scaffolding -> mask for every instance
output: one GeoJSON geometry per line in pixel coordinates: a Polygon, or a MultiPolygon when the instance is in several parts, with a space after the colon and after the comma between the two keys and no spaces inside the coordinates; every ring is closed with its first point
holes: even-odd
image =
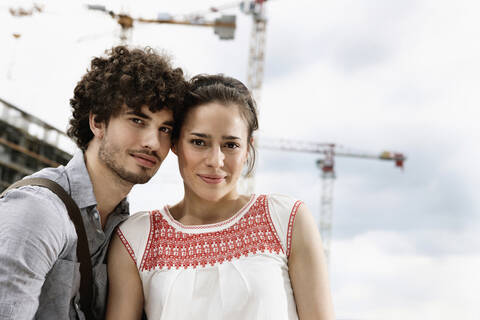
{"type": "Polygon", "coordinates": [[[46,167],[56,167],[60,165],[66,165],[72,156],[69,150],[73,150],[73,143],[63,132],[8,102],[0,98],[0,190],[2,191],[14,182],[22,178],[46,167]]]}

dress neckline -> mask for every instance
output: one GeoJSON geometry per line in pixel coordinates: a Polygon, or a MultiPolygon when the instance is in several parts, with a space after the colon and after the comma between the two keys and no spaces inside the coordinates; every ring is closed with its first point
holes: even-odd
{"type": "Polygon", "coordinates": [[[246,204],[232,216],[225,220],[210,224],[194,225],[185,225],[175,219],[171,214],[167,204],[164,208],[164,215],[168,223],[176,229],[194,231],[192,230],[203,231],[215,231],[211,229],[222,229],[228,227],[232,225],[247,212],[259,196],[255,194],[251,194],[250,198],[246,204]]]}

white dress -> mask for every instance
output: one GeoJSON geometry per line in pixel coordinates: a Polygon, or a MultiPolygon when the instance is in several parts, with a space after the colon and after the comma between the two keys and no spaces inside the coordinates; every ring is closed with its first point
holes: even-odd
{"type": "Polygon", "coordinates": [[[140,212],[132,216],[118,228],[118,234],[138,268],[143,285],[146,313],[149,320],[165,319],[184,320],[206,319],[251,320],[256,319],[289,320],[298,318],[289,276],[287,263],[291,244],[292,229],[296,212],[301,202],[282,195],[253,195],[248,203],[230,219],[218,223],[206,225],[183,225],[172,217],[167,206],[161,210],[146,212],[140,212]]]}

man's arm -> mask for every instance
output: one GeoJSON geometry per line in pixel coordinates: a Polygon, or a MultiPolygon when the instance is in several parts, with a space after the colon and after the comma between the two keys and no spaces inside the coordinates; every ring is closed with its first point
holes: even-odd
{"type": "Polygon", "coordinates": [[[320,236],[313,218],[306,206],[302,204],[298,210],[294,222],[292,240],[292,247],[289,259],[289,273],[296,303],[299,319],[333,320],[334,316],[326,265],[320,236]]]}
{"type": "Polygon", "coordinates": [[[142,285],[138,270],[134,262],[123,244],[117,234],[114,234],[109,250],[108,261],[109,295],[108,296],[106,319],[123,320],[140,319],[142,314],[144,299],[142,285]]]}
{"type": "Polygon", "coordinates": [[[0,201],[0,319],[32,319],[37,311],[41,289],[47,274],[57,259],[66,242],[66,236],[61,230],[65,230],[65,220],[61,217],[63,204],[49,197],[49,190],[41,190],[37,187],[23,187],[23,188],[10,191],[0,201]]]}

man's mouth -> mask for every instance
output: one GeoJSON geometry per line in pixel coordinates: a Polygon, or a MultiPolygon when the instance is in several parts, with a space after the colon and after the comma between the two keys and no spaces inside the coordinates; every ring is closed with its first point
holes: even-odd
{"type": "Polygon", "coordinates": [[[137,163],[144,167],[151,168],[155,167],[158,161],[158,160],[156,157],[142,153],[131,153],[131,156],[135,159],[137,163]]]}

